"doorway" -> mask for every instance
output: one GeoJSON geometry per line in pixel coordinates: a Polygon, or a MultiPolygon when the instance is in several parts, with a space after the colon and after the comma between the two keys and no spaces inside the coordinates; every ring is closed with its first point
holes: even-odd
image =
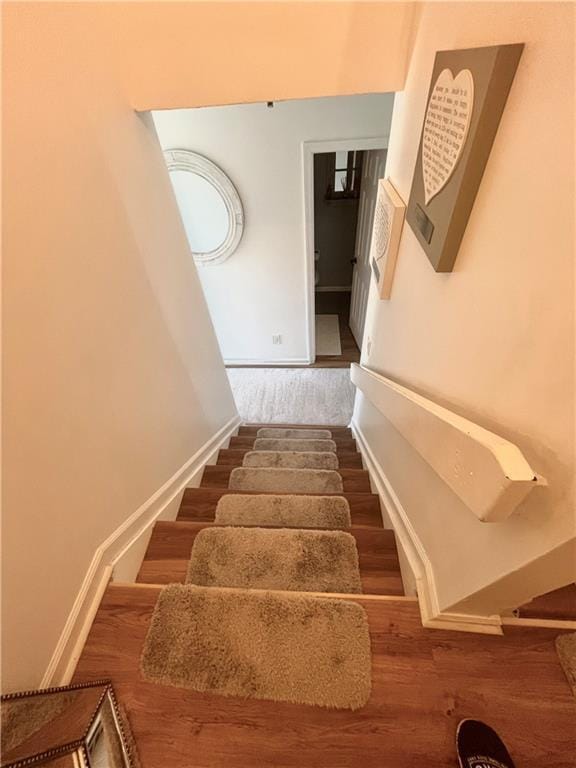
{"type": "Polygon", "coordinates": [[[380,138],[308,143],[304,145],[304,159],[306,238],[309,283],[308,304],[310,362],[317,367],[348,367],[351,362],[359,362],[362,343],[370,282],[369,253],[378,181],[384,174],[387,138],[380,138]]]}

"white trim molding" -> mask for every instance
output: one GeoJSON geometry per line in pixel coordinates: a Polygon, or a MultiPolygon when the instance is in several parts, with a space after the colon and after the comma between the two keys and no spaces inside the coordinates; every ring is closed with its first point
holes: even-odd
{"type": "Polygon", "coordinates": [[[478,519],[485,523],[495,523],[505,520],[514,512],[522,500],[538,485],[545,485],[546,481],[535,473],[518,447],[504,438],[365,367],[352,363],[351,368],[351,380],[433,469],[478,519]]]}
{"type": "Polygon", "coordinates": [[[96,550],[39,687],[43,688],[67,684],[71,679],[105,590],[111,578],[115,577],[117,571],[121,571],[121,579],[127,582],[126,573],[127,569],[135,577],[154,523],[173,508],[176,515],[181,495],[195,477],[237,430],[241,423],[241,417],[236,415],[206,442],[148,499],[119,526],[96,550]],[[137,563],[133,561],[136,552],[137,563]]]}
{"type": "Polygon", "coordinates": [[[375,489],[380,498],[381,504],[396,535],[397,543],[410,567],[416,585],[422,623],[423,627],[498,635],[502,635],[501,618],[497,615],[486,616],[442,611],[439,606],[438,596],[433,568],[425,550],[409,518],[385,473],[370,447],[359,425],[353,420],[350,425],[375,489]]]}
{"type": "Polygon", "coordinates": [[[305,320],[307,331],[307,345],[308,363],[314,363],[316,358],[315,343],[315,272],[314,249],[314,153],[329,153],[346,150],[371,150],[384,149],[388,147],[389,135],[368,138],[353,138],[334,140],[302,142],[303,214],[304,221],[305,287],[305,320]]]}

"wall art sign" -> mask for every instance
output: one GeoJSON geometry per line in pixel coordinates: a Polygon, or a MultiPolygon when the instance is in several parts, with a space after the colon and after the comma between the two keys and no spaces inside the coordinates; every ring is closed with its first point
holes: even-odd
{"type": "Polygon", "coordinates": [[[437,272],[448,272],[452,270],[492,146],[524,45],[512,44],[450,51],[441,51],[436,54],[415,171],[406,216],[409,224],[437,272]]]}
{"type": "Polygon", "coordinates": [[[390,298],[405,212],[405,204],[389,179],[381,179],[378,184],[378,189],[375,209],[370,252],[370,263],[378,288],[380,299],[386,299],[390,298]]]}

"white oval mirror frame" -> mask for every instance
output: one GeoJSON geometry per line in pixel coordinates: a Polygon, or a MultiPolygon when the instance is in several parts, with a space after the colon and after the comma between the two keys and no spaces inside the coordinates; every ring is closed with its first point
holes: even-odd
{"type": "Polygon", "coordinates": [[[207,181],[219,194],[228,214],[228,232],[220,244],[212,250],[204,252],[195,252],[190,244],[194,261],[198,264],[218,264],[229,258],[236,249],[242,237],[244,226],[244,214],[240,196],[228,176],[215,164],[203,156],[189,150],[179,149],[164,150],[164,155],[169,173],[176,171],[184,171],[194,174],[207,181]]]}

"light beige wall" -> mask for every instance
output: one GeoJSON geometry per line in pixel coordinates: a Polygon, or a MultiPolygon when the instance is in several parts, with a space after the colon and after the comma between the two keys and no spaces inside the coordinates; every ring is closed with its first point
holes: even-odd
{"type": "Polygon", "coordinates": [[[96,547],[167,480],[235,411],[196,272],[191,261],[157,141],[147,124],[131,110],[395,89],[402,87],[411,9],[397,3],[389,7],[342,5],[182,3],[5,3],[4,8],[4,384],[3,657],[6,690],[38,685],[96,547]]]}
{"type": "MultiPolygon", "coordinates": [[[[404,199],[408,201],[435,51],[523,41],[526,45],[453,273],[436,275],[408,225],[404,228],[391,301],[380,301],[371,287],[363,363],[517,443],[532,466],[549,480],[549,487],[535,489],[518,512],[504,524],[483,524],[467,511],[397,432],[367,402],[359,401],[356,415],[401,499],[434,565],[442,608],[452,605],[499,577],[503,579],[540,553],[553,549],[574,535],[574,147],[574,101],[573,8],[565,3],[430,3],[423,6],[405,90],[396,97],[386,171],[404,199]]],[[[569,558],[549,560],[538,577],[541,588],[569,579],[569,558]]],[[[490,593],[490,603],[514,599],[535,585],[509,578],[499,596],[490,593]]],[[[480,594],[470,605],[487,609],[480,594]]]]}

